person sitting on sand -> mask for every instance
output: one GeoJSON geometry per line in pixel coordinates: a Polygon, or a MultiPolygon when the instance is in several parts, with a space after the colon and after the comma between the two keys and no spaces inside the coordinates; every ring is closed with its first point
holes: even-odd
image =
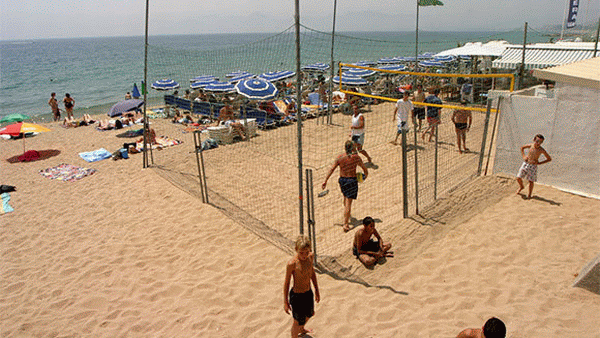
{"type": "Polygon", "coordinates": [[[375,224],[374,219],[368,216],[363,219],[363,228],[358,230],[355,235],[352,249],[354,254],[365,266],[369,267],[374,265],[383,257],[393,257],[393,252],[389,251],[392,247],[391,243],[384,242],[375,228],[375,224]],[[371,238],[374,236],[378,240],[375,241],[371,238]]]}
{"type": "Polygon", "coordinates": [[[217,125],[224,125],[231,128],[231,130],[241,137],[244,141],[247,139],[244,126],[240,123],[235,121],[234,113],[229,101],[224,101],[224,107],[220,110],[217,122],[217,125]]]}
{"type": "Polygon", "coordinates": [[[506,334],[506,327],[504,323],[498,318],[493,317],[488,319],[484,325],[481,329],[466,329],[459,333],[458,338],[505,338],[506,334]]]}

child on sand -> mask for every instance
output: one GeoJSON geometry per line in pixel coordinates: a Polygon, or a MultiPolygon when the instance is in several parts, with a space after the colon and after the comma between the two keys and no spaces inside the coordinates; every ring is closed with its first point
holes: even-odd
{"type": "Polygon", "coordinates": [[[528,198],[531,198],[534,184],[537,179],[537,166],[552,161],[551,157],[541,145],[545,139],[541,134],[537,134],[534,138],[532,144],[528,144],[521,147],[521,154],[524,161],[517,175],[517,181],[519,185],[518,194],[524,189],[523,178],[527,179],[529,182],[529,187],[528,198]],[[539,162],[539,158],[543,154],[547,158],[543,161],[539,162]],[[525,149],[529,149],[527,155],[525,155],[525,149]]]}
{"type": "Polygon", "coordinates": [[[321,300],[316,276],[313,265],[313,255],[311,251],[309,239],[305,236],[298,236],[295,247],[296,253],[292,259],[287,263],[283,294],[284,298],[284,311],[289,314],[291,309],[294,320],[291,330],[291,337],[296,338],[300,335],[308,334],[310,330],[305,329],[304,326],[310,317],[314,316],[314,308],[313,293],[310,286],[311,280],[315,288],[314,299],[317,303],[321,300]],[[293,285],[290,291],[290,280],[293,276],[293,285]]]}
{"type": "Polygon", "coordinates": [[[375,223],[373,218],[368,216],[363,219],[363,228],[358,230],[355,234],[353,245],[353,253],[365,266],[369,267],[373,266],[383,257],[393,257],[393,253],[391,250],[392,244],[383,241],[381,237],[375,228],[375,223]],[[372,237],[376,237],[376,241],[374,241],[372,237]]]}
{"type": "Polygon", "coordinates": [[[488,319],[484,325],[481,329],[466,329],[461,332],[456,338],[505,338],[506,334],[506,328],[504,323],[498,318],[493,317],[488,319]]]}

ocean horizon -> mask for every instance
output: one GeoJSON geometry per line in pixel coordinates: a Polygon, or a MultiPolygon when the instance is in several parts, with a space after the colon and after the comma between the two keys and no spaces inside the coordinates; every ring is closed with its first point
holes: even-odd
{"type": "MultiPolygon", "coordinates": [[[[106,113],[113,104],[124,99],[125,93],[132,91],[134,83],[140,88],[144,73],[144,36],[121,36],[115,37],[51,38],[46,39],[0,40],[2,80],[0,87],[0,116],[19,113],[48,120],[51,108],[47,104],[51,92],[56,92],[59,103],[67,92],[76,100],[75,112],[78,116],[84,113],[95,114],[106,113]]],[[[290,30],[280,33],[268,33],[153,35],[148,37],[152,52],[152,65],[149,57],[148,83],[170,76],[181,84],[181,92],[189,87],[189,78],[203,74],[202,70],[176,71],[184,63],[189,63],[190,52],[202,55],[221,53],[227,67],[240,66],[227,51],[254,48],[262,41],[269,41],[268,47],[274,51],[273,55],[256,54],[253,60],[243,63],[244,68],[260,71],[270,71],[278,57],[282,57],[277,50],[288,50],[289,39],[281,38],[290,34],[290,30]],[[166,55],[161,59],[160,52],[170,53],[176,57],[166,55]]],[[[479,32],[437,32],[419,31],[419,52],[438,52],[471,41],[505,40],[511,43],[519,43],[523,32],[514,30],[506,32],[489,31],[479,32]]],[[[414,55],[414,31],[398,32],[336,32],[336,52],[345,48],[342,36],[356,46],[362,43],[383,43],[387,46],[397,46],[389,57],[414,55]]],[[[309,56],[329,64],[328,52],[323,48],[316,54],[309,49],[304,49],[303,64],[313,62],[309,56]]],[[[149,102],[157,104],[164,93],[149,89],[149,102]]],[[[541,34],[532,34],[527,42],[545,42],[549,38],[541,34]]],[[[342,53],[339,59],[343,62],[352,62],[351,57],[342,53]]],[[[324,36],[329,33],[309,30],[309,34],[320,34],[324,36]]],[[[210,69],[221,76],[226,71],[210,69]]],[[[291,64],[281,62],[282,68],[291,64]]],[[[331,43],[324,41],[324,46],[331,43]]]]}

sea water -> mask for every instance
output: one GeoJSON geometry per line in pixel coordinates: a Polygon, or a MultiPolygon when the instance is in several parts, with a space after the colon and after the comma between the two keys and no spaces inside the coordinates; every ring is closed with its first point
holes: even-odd
{"type": "MultiPolygon", "coordinates": [[[[51,92],[56,92],[62,109],[62,99],[67,92],[76,100],[75,113],[105,114],[114,103],[123,100],[126,92],[131,92],[135,82],[140,90],[144,72],[144,36],[130,37],[112,37],[0,41],[0,116],[16,113],[38,116],[38,120],[50,118],[50,108],[47,103],[51,92]]],[[[275,34],[213,34],[203,35],[150,36],[148,45],[175,50],[206,51],[225,49],[267,39],[275,34]]],[[[488,32],[419,32],[420,51],[435,53],[469,41],[506,40],[517,44],[523,33],[516,31],[502,33],[488,32]]],[[[359,38],[386,41],[396,41],[406,48],[395,54],[414,55],[414,32],[343,32],[342,34],[359,38]]],[[[152,65],[148,72],[148,83],[161,79],[155,77],[169,74],[168,69],[179,65],[181,60],[166,60],[152,65]]],[[[164,93],[149,89],[149,103],[158,103],[164,93]]],[[[177,78],[183,92],[189,84],[189,79],[177,78]]],[[[253,62],[258,64],[262,61],[257,57],[253,62]]],[[[535,37],[530,37],[528,42],[534,42],[535,37]]],[[[540,36],[537,41],[547,39],[540,36]]],[[[328,63],[328,59],[320,61],[328,63]]],[[[199,69],[197,75],[202,75],[199,69]]]]}

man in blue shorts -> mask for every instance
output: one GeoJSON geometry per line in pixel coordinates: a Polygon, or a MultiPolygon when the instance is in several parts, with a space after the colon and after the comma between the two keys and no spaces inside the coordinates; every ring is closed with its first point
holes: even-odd
{"type": "Polygon", "coordinates": [[[344,198],[343,201],[344,205],[343,224],[343,228],[345,232],[350,230],[349,222],[351,214],[352,201],[357,198],[358,188],[357,174],[356,170],[357,166],[361,167],[364,174],[363,179],[366,179],[368,175],[368,171],[361,158],[356,152],[354,141],[347,140],[344,146],[345,150],[345,154],[339,155],[328,173],[322,186],[323,191],[326,188],[327,182],[330,177],[339,165],[340,171],[340,176],[338,181],[344,198]]]}

